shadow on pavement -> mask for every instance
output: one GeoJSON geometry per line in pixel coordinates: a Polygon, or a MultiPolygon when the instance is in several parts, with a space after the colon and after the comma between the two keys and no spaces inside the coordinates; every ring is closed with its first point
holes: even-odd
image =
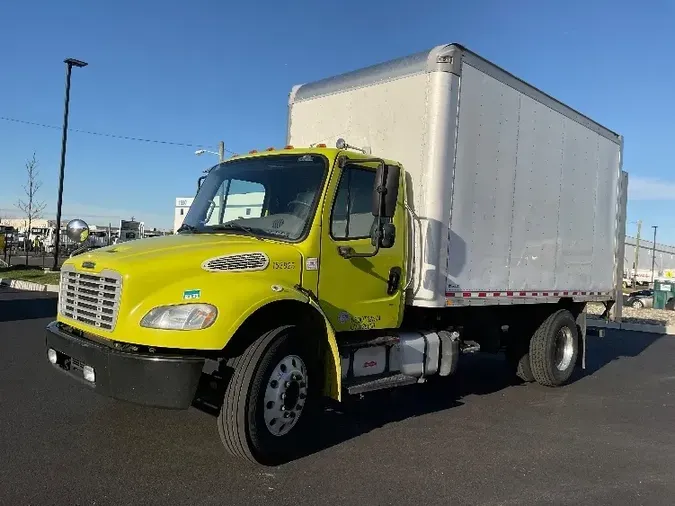
{"type": "Polygon", "coordinates": [[[4,322],[55,317],[57,312],[57,294],[48,294],[36,292],[22,292],[12,291],[11,293],[6,289],[2,288],[0,292],[0,322],[4,322]]]}
{"type": "MultiPolygon", "coordinates": [[[[471,395],[487,395],[523,383],[511,375],[505,361],[500,355],[464,356],[456,375],[449,378],[432,377],[426,384],[409,386],[390,390],[368,393],[362,397],[346,395],[342,403],[329,401],[313,431],[306,439],[316,441],[311,448],[305,448],[296,459],[319,452],[389,424],[463,405],[462,399],[471,395]]],[[[586,370],[578,368],[572,378],[572,382],[593,374],[612,362],[625,358],[635,357],[663,336],[630,332],[609,332],[605,338],[589,338],[586,370]]],[[[221,407],[224,390],[224,380],[216,380],[205,373],[193,406],[216,417],[221,407]]]]}
{"type": "Polygon", "coordinates": [[[625,358],[631,358],[639,355],[656,341],[667,336],[659,334],[624,331],[608,330],[604,338],[589,336],[587,346],[586,369],[582,369],[578,367],[573,376],[573,381],[593,374],[612,362],[625,358]]]}

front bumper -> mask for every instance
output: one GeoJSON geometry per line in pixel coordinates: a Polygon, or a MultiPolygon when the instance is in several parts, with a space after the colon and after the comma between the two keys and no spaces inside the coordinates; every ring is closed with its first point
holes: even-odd
{"type": "Polygon", "coordinates": [[[102,395],[142,405],[176,409],[187,409],[192,403],[199,381],[205,361],[203,357],[154,353],[134,353],[117,350],[105,345],[73,334],[65,330],[55,321],[46,326],[46,350],[56,350],[57,361],[54,367],[89,386],[102,395]],[[90,381],[92,371],[88,368],[89,380],[85,379],[85,366],[93,367],[94,380],[90,381]]]}

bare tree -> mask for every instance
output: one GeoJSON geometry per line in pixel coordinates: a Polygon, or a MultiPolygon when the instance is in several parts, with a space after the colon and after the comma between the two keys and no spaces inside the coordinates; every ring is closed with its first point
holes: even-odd
{"type": "MultiPolygon", "coordinates": [[[[35,152],[32,157],[25,165],[27,175],[27,182],[23,187],[27,199],[19,199],[15,205],[25,216],[27,223],[26,240],[29,240],[33,221],[41,218],[46,205],[45,203],[36,200],[36,195],[43,183],[38,179],[39,173],[37,167],[38,163],[35,157],[35,152]]],[[[26,257],[26,265],[28,265],[28,246],[24,245],[26,257]]]]}

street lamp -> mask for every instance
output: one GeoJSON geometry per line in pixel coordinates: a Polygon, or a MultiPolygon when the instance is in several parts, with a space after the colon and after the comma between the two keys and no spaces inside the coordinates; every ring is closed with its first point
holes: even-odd
{"type": "Polygon", "coordinates": [[[211,151],[202,149],[195,151],[195,156],[200,156],[204,154],[205,153],[207,153],[215,155],[219,157],[219,163],[222,163],[224,160],[224,142],[220,140],[219,145],[219,151],[218,153],[211,151]]]}
{"type": "Polygon", "coordinates": [[[212,151],[201,149],[196,151],[195,150],[195,155],[198,156],[200,156],[206,153],[212,154],[216,156],[220,156],[218,155],[220,154],[212,151]]]}
{"type": "Polygon", "coordinates": [[[57,204],[56,229],[55,240],[54,259],[53,270],[56,271],[59,269],[58,264],[58,257],[60,245],[60,227],[62,208],[63,187],[68,125],[71,75],[72,67],[82,68],[88,65],[86,62],[72,58],[68,58],[63,61],[66,65],[66,81],[63,125],[59,181],[57,204]]]}

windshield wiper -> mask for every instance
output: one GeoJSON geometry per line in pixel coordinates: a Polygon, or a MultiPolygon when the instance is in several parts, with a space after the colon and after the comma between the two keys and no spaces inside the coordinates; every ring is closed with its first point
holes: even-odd
{"type": "Polygon", "coordinates": [[[208,227],[212,230],[239,230],[243,231],[260,240],[263,239],[256,235],[256,232],[265,234],[268,232],[263,229],[246,226],[238,223],[233,223],[231,222],[218,225],[215,225],[208,227]]]}

